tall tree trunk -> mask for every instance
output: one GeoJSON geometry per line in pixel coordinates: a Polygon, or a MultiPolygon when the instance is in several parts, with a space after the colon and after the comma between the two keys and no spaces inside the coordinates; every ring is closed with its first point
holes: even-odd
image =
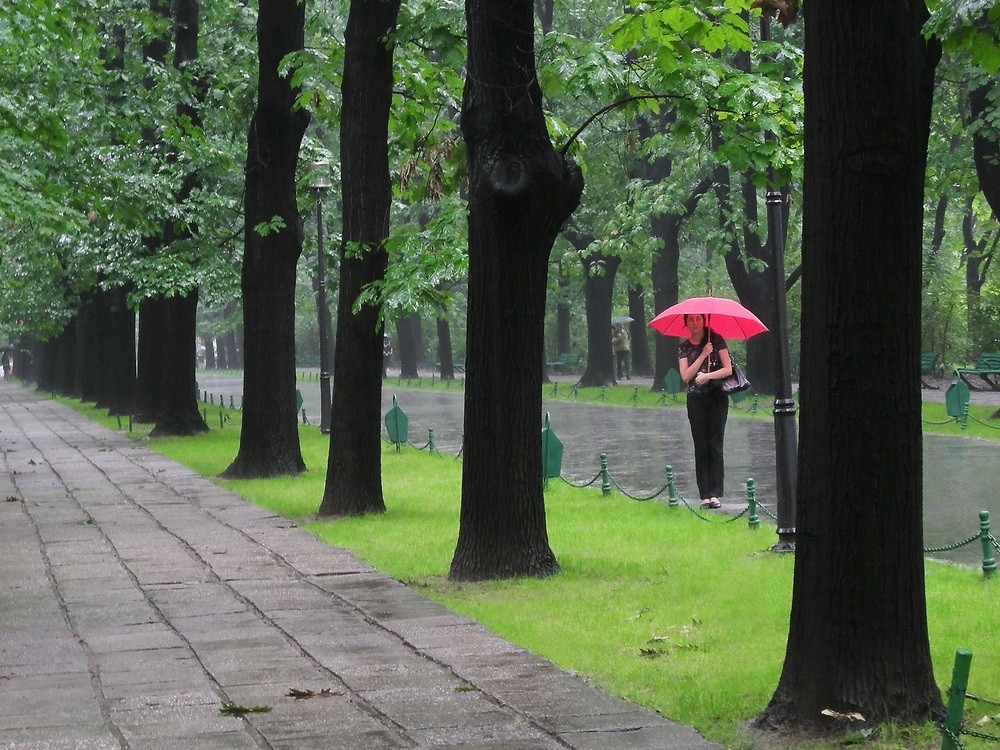
{"type": "Polygon", "coordinates": [[[137,362],[138,375],[136,389],[135,412],[136,419],[141,422],[154,422],[158,419],[160,406],[160,395],[162,391],[161,379],[163,364],[159,342],[165,339],[169,334],[166,325],[166,313],[164,300],[159,297],[149,297],[141,301],[139,310],[137,362]]]}
{"type": "Polygon", "coordinates": [[[343,217],[343,239],[340,251],[340,275],[330,448],[324,494],[318,513],[323,516],[385,512],[382,489],[380,423],[384,328],[376,307],[367,303],[355,314],[351,310],[364,285],[383,279],[388,264],[384,243],[388,234],[391,185],[388,164],[388,122],[392,91],[392,47],[385,44],[396,25],[401,0],[370,1],[352,0],[345,38],[345,61],[342,87],[341,158],[343,217]],[[361,253],[348,252],[350,242],[361,246],[361,253]]]}
{"type": "MultiPolygon", "coordinates": [[[[651,273],[654,301],[654,315],[679,301],[679,282],[678,277],[680,250],[680,231],[684,220],[693,213],[701,199],[712,186],[711,178],[704,178],[692,190],[685,200],[681,212],[660,214],[651,217],[651,233],[662,240],[662,247],[653,259],[651,273]]],[[[655,339],[655,353],[652,391],[664,390],[664,377],[671,368],[678,369],[677,338],[657,335],[655,339]]]]}
{"type": "Polygon", "coordinates": [[[440,364],[440,377],[444,380],[453,380],[455,377],[454,358],[453,354],[450,327],[448,321],[442,317],[436,318],[436,324],[438,343],[438,360],[440,364]]]}
{"type": "Polygon", "coordinates": [[[238,455],[223,474],[234,479],[297,474],[305,469],[299,444],[295,395],[296,385],[294,326],[296,267],[302,246],[302,223],[296,200],[295,174],[301,140],[309,119],[306,111],[294,108],[298,90],[291,86],[291,73],[280,74],[281,63],[288,54],[303,49],[305,6],[297,0],[260,0],[257,23],[259,69],[257,105],[249,128],[246,167],[244,255],[241,278],[245,334],[245,361],[242,428],[238,455]],[[257,228],[277,218],[283,225],[261,232],[257,228]]]}
{"type": "Polygon", "coordinates": [[[969,96],[970,114],[979,123],[979,127],[973,131],[973,156],[980,188],[995,215],[1000,217],[1000,128],[994,116],[1000,103],[997,99],[997,87],[995,79],[991,78],[971,91],[969,96]]]}
{"type": "Polygon", "coordinates": [[[631,370],[634,375],[645,377],[653,376],[653,370],[648,343],[646,322],[651,316],[647,316],[644,293],[641,286],[630,285],[628,289],[629,315],[634,320],[630,325],[631,349],[631,370]]]}
{"type": "MultiPolygon", "coordinates": [[[[159,406],[155,424],[150,434],[154,436],[186,436],[209,430],[199,410],[195,383],[196,353],[195,349],[198,290],[194,288],[182,294],[174,294],[164,299],[162,310],[167,317],[163,338],[157,342],[161,364],[159,406]]],[[[197,0],[175,0],[175,38],[174,67],[183,70],[187,64],[196,60],[199,25],[197,0]]],[[[167,218],[164,227],[164,241],[166,245],[192,239],[196,234],[197,228],[167,218]]],[[[184,206],[194,191],[200,187],[200,180],[195,172],[188,173],[175,197],[177,206],[184,206]]],[[[177,103],[177,115],[187,120],[193,128],[201,128],[199,111],[184,100],[177,103]]],[[[169,159],[176,162],[176,153],[170,153],[169,159]]]]}
{"type": "Polygon", "coordinates": [[[122,415],[131,414],[134,407],[136,383],[136,316],[134,311],[127,306],[127,289],[120,287],[112,291],[111,296],[109,337],[112,341],[110,371],[107,381],[110,388],[109,415],[122,415]]]}
{"type": "Polygon", "coordinates": [[[790,626],[784,667],[777,688],[760,724],[811,729],[829,722],[820,711],[859,712],[869,722],[922,720],[942,712],[941,694],[934,680],[929,649],[924,590],[921,412],[919,369],[923,189],[934,71],[940,48],[922,37],[921,27],[928,14],[923,3],[893,4],[805,2],[805,143],[801,416],[795,565],[790,626]]]}
{"type": "Polygon", "coordinates": [[[401,317],[397,322],[397,345],[396,350],[400,363],[401,377],[416,379],[419,375],[418,368],[422,352],[421,329],[420,315],[413,313],[401,317]]]}
{"type": "Polygon", "coordinates": [[[555,574],[559,567],[547,541],[539,441],[544,344],[544,319],[547,269],[552,246],[561,226],[578,205],[583,187],[582,173],[572,160],[554,151],[544,121],[541,92],[535,72],[532,1],[526,0],[499,4],[483,0],[467,0],[468,62],[461,122],[469,157],[469,284],[464,461],[459,536],[449,575],[455,581],[555,574]]]}
{"type": "MultiPolygon", "coordinates": [[[[615,357],[611,341],[611,326],[612,298],[615,280],[622,259],[616,256],[604,256],[594,253],[582,259],[584,270],[584,294],[587,324],[588,344],[586,368],[579,381],[580,385],[594,387],[616,385],[615,357]]],[[[576,248],[580,251],[590,244],[592,238],[585,238],[585,246],[576,248]]]]}
{"type": "Polygon", "coordinates": [[[209,429],[200,412],[196,392],[195,378],[196,358],[194,332],[197,312],[198,292],[194,289],[184,296],[174,295],[162,301],[162,311],[165,315],[163,335],[157,344],[163,353],[158,381],[160,389],[156,419],[150,436],[179,436],[192,435],[209,429]]]}

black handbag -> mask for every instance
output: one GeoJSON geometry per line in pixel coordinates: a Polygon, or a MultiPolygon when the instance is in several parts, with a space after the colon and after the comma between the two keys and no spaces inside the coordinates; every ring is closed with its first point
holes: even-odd
{"type": "Polygon", "coordinates": [[[736,361],[731,359],[732,373],[721,382],[721,390],[727,394],[732,394],[741,392],[749,389],[751,385],[742,368],[738,365],[736,361]]]}

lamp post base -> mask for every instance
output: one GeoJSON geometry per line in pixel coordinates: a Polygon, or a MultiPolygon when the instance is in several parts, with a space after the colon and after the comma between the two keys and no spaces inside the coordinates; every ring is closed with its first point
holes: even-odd
{"type": "Polygon", "coordinates": [[[795,553],[795,528],[778,528],[777,531],[779,539],[777,543],[770,548],[770,552],[781,553],[795,553]]]}

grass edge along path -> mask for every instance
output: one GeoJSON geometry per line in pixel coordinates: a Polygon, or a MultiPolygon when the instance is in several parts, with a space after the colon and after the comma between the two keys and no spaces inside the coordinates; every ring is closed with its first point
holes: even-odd
{"type": "MultiPolygon", "coordinates": [[[[792,739],[760,738],[745,731],[746,722],[765,708],[776,684],[785,653],[793,557],[766,552],[776,538],[770,525],[751,532],[743,519],[729,524],[717,517],[707,524],[682,508],[630,501],[616,493],[604,498],[598,489],[578,489],[554,481],[545,495],[549,539],[563,572],[548,580],[529,579],[458,585],[445,580],[457,537],[461,463],[453,458],[384,445],[382,459],[387,514],[322,521],[315,519],[325,480],[327,440],[313,427],[300,427],[303,454],[309,470],[298,477],[226,482],[217,477],[237,452],[239,430],[229,427],[189,438],[160,438],[147,440],[147,445],[267,509],[291,519],[332,544],[352,550],[374,567],[607,690],[697,729],[709,739],[736,750],[782,747],[836,748],[844,743],[798,744],[792,739]]],[[[968,647],[974,654],[969,693],[1000,699],[1000,640],[995,635],[1000,616],[1000,591],[995,580],[983,581],[980,571],[927,561],[927,604],[935,677],[944,694],[947,690],[955,648],[968,647]]],[[[876,750],[937,750],[941,740],[933,725],[883,728],[862,746],[876,750]]],[[[115,430],[115,420],[70,400],[59,399],[115,430]]],[[[969,702],[966,717],[971,722],[998,710],[969,702]]],[[[982,731],[1000,735],[1000,720],[992,720],[982,731]]],[[[968,750],[997,746],[967,738],[968,750]]],[[[238,426],[238,411],[226,425],[238,426]]]]}

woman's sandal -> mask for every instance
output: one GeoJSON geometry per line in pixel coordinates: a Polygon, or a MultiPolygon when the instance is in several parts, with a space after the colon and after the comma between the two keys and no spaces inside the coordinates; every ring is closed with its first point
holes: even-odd
{"type": "Polygon", "coordinates": [[[700,503],[700,507],[706,509],[719,509],[722,505],[720,501],[716,498],[712,498],[704,500],[700,503]]]}

